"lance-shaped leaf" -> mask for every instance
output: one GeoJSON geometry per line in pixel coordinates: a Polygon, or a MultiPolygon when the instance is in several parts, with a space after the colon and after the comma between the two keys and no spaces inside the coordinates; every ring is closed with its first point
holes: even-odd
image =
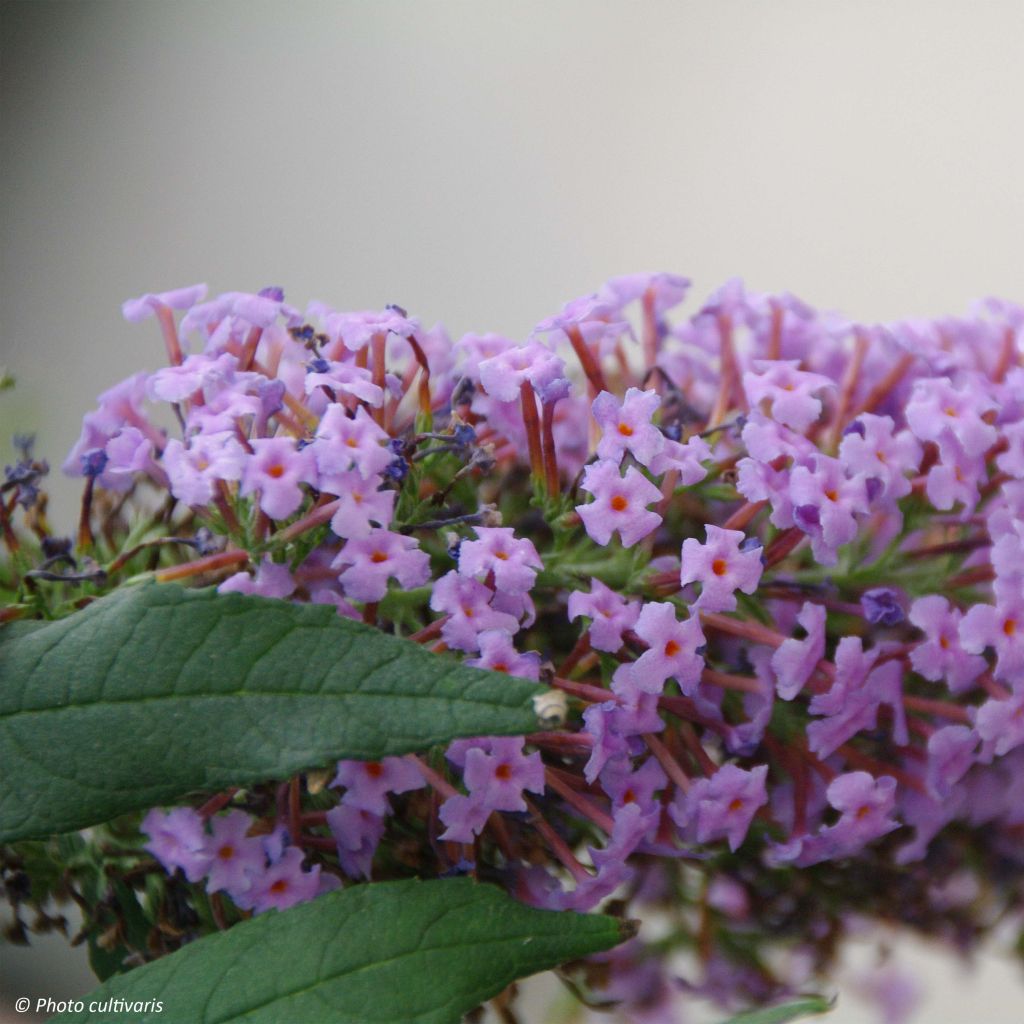
{"type": "Polygon", "coordinates": [[[520,978],[614,946],[635,932],[632,923],[605,916],[535,910],[513,901],[496,887],[461,878],[423,882],[417,880],[352,886],[281,913],[271,912],[189,944],[171,955],[108,981],[84,1000],[87,1012],[56,1018],[65,1022],[107,1021],[112,1013],[87,1010],[114,998],[150,1005],[150,1011],[132,1011],[132,1020],[157,1024],[198,1024],[331,1022],[335,1024],[457,1024],[463,1014],[520,978]],[[152,999],[163,1003],[159,1013],[152,1006],[152,999]]]}
{"type": "Polygon", "coordinates": [[[835,1000],[815,995],[801,997],[787,1003],[745,1012],[731,1018],[722,1024],[784,1024],[811,1016],[817,1016],[828,1012],[834,1008],[835,1000]]]}
{"type": "Polygon", "coordinates": [[[67,618],[29,631],[0,629],[0,760],[5,776],[0,795],[0,840],[42,836],[104,821],[127,811],[174,800],[187,793],[280,778],[336,758],[374,759],[421,749],[461,736],[524,733],[538,727],[531,699],[543,690],[528,681],[465,666],[367,626],[338,617],[334,608],[152,584],[122,589],[67,618]]]}

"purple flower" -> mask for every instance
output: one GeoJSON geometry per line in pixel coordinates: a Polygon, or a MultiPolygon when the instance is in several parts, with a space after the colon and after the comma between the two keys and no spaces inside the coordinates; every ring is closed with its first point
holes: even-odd
{"type": "Polygon", "coordinates": [[[155,314],[156,310],[161,307],[180,310],[187,310],[207,296],[207,287],[204,283],[160,293],[148,293],[138,298],[126,300],[121,307],[124,319],[130,322],[139,322],[155,314]]]}
{"type": "Polygon", "coordinates": [[[516,401],[520,396],[520,387],[527,381],[541,392],[549,391],[554,382],[565,379],[565,363],[545,345],[537,341],[529,341],[525,345],[506,348],[498,354],[479,363],[479,374],[481,383],[491,397],[502,402],[516,401]]]}
{"type": "Polygon", "coordinates": [[[810,536],[814,555],[823,565],[834,565],[837,560],[837,549],[855,538],[858,528],[855,516],[868,510],[868,497],[863,477],[848,479],[838,461],[820,454],[812,457],[812,466],[799,465],[792,470],[789,487],[795,524],[810,536]]]}
{"type": "Polygon", "coordinates": [[[951,509],[960,502],[968,513],[975,508],[980,498],[979,487],[987,478],[986,463],[982,457],[968,455],[953,446],[940,446],[941,461],[930,469],[926,482],[926,495],[935,508],[943,511],[951,509]]]}
{"type": "Polygon", "coordinates": [[[342,803],[381,816],[391,812],[386,794],[393,793],[398,794],[421,788],[426,784],[417,766],[412,762],[402,757],[388,757],[378,761],[366,761],[344,760],[338,762],[336,774],[330,785],[347,787],[342,803]]]}
{"type": "Polygon", "coordinates": [[[255,453],[246,461],[240,489],[241,496],[248,496],[258,492],[260,509],[273,520],[286,519],[297,510],[305,498],[300,483],[315,484],[316,470],[308,449],[297,449],[295,439],[284,437],[267,438],[250,441],[255,453]]]}
{"type": "Polygon", "coordinates": [[[252,887],[253,879],[263,873],[266,859],[260,839],[247,836],[254,821],[249,815],[241,811],[234,810],[214,818],[210,821],[212,834],[208,843],[211,860],[208,872],[207,892],[225,890],[238,903],[246,902],[246,895],[252,887]]]}
{"type": "Polygon", "coordinates": [[[190,807],[176,807],[166,813],[156,808],[151,809],[142,820],[140,827],[151,839],[145,846],[170,874],[180,867],[189,881],[196,882],[205,875],[210,866],[211,858],[201,816],[190,807]]]}
{"type": "Polygon", "coordinates": [[[592,415],[604,432],[596,450],[599,459],[617,462],[628,452],[642,465],[649,466],[654,458],[660,453],[665,443],[665,437],[658,428],[652,424],[651,419],[661,402],[660,396],[653,390],[643,391],[630,387],[621,404],[613,395],[603,390],[592,402],[592,415]]]}
{"type": "Polygon", "coordinates": [[[755,360],[753,364],[754,372],[743,373],[743,387],[748,400],[752,407],[763,401],[769,404],[771,417],[796,431],[804,432],[820,415],[823,403],[814,395],[823,389],[836,387],[834,380],[820,374],[799,370],[800,360],[779,360],[775,361],[755,360]]]}
{"type": "Polygon", "coordinates": [[[789,638],[782,643],[772,655],[771,666],[776,675],[777,694],[784,700],[792,700],[804,687],[825,654],[825,635],[826,613],[824,606],[805,601],[797,617],[797,621],[808,634],[804,639],[789,638]]]}
{"type": "Polygon", "coordinates": [[[544,767],[539,753],[524,754],[522,738],[511,737],[491,740],[489,753],[478,747],[471,747],[466,753],[463,779],[472,796],[490,811],[520,812],[527,810],[523,795],[524,790],[539,794],[545,792],[544,767]]]}
{"type": "Polygon", "coordinates": [[[342,405],[334,403],[329,406],[319,424],[314,442],[309,446],[321,474],[328,477],[344,473],[355,467],[365,479],[379,476],[393,460],[393,454],[384,446],[390,438],[361,405],[354,418],[350,418],[342,405]]]}
{"type": "Polygon", "coordinates": [[[347,362],[316,359],[309,365],[309,371],[305,377],[304,388],[307,395],[320,388],[352,395],[371,406],[378,407],[383,404],[384,398],[382,389],[372,382],[372,373],[367,369],[347,362]]]}
{"type": "Polygon", "coordinates": [[[695,615],[681,622],[677,620],[675,606],[667,602],[649,602],[644,605],[635,625],[635,633],[648,644],[648,649],[634,662],[621,665],[616,671],[612,684],[613,691],[627,695],[634,693],[661,694],[666,679],[676,679],[684,696],[692,694],[698,686],[705,662],[698,651],[706,644],[699,620],[695,615]]]}
{"type": "Polygon", "coordinates": [[[945,376],[917,380],[905,413],[908,424],[918,438],[923,441],[945,442],[954,437],[961,451],[970,458],[980,456],[994,444],[998,436],[996,428],[982,418],[987,414],[998,409],[996,403],[986,392],[984,384],[977,378],[967,378],[961,388],[956,388],[945,376]]]}
{"type": "Polygon", "coordinates": [[[394,577],[405,590],[424,585],[430,578],[429,555],[419,549],[418,542],[413,538],[379,528],[365,537],[350,539],[331,564],[332,569],[345,569],[338,576],[347,597],[355,601],[376,602],[383,598],[387,590],[387,580],[394,577]]]}
{"type": "Polygon", "coordinates": [[[167,474],[171,492],[180,502],[195,507],[207,505],[212,502],[218,480],[241,480],[245,468],[246,454],[234,434],[226,433],[198,435],[191,438],[187,447],[175,439],[169,440],[163,452],[162,465],[167,474]]]}
{"type": "Polygon", "coordinates": [[[445,841],[471,843],[475,837],[481,833],[491,813],[481,796],[455,794],[447,799],[439,809],[439,818],[446,825],[446,830],[439,838],[445,841]]]}
{"type": "Polygon", "coordinates": [[[331,529],[336,536],[348,539],[368,536],[376,527],[387,527],[391,522],[397,493],[392,489],[381,489],[382,478],[378,476],[365,477],[354,469],[347,472],[321,478],[319,486],[322,493],[338,495],[338,506],[331,519],[331,529]]]}
{"type": "Polygon", "coordinates": [[[906,474],[917,472],[922,454],[921,446],[907,429],[894,434],[894,423],[891,417],[864,413],[854,423],[860,430],[848,430],[841,442],[839,450],[840,463],[849,475],[879,480],[883,484],[879,497],[899,499],[910,493],[912,486],[906,474]]]}
{"type": "Polygon", "coordinates": [[[376,336],[385,336],[391,332],[405,338],[419,331],[419,321],[409,317],[398,306],[389,306],[381,311],[337,312],[320,303],[310,303],[309,313],[323,324],[324,331],[333,342],[340,339],[348,350],[355,351],[363,348],[376,336]]]}
{"type": "Polygon", "coordinates": [[[936,799],[944,799],[975,762],[975,753],[979,737],[969,726],[953,724],[936,730],[928,739],[927,788],[936,799]]]}
{"type": "Polygon", "coordinates": [[[726,838],[733,852],[740,846],[758,809],[768,803],[766,787],[767,765],[759,765],[750,770],[742,769],[735,765],[723,765],[710,779],[697,780],[686,795],[680,794],[675,803],[669,807],[669,814],[681,829],[695,826],[697,842],[706,843],[721,838],[726,838]]]}
{"type": "Polygon", "coordinates": [[[280,860],[268,867],[262,876],[254,881],[250,894],[254,912],[259,913],[272,909],[284,910],[299,903],[312,899],[320,893],[320,866],[316,865],[308,872],[303,871],[303,852],[293,846],[286,849],[280,860]]]}
{"type": "Polygon", "coordinates": [[[492,607],[490,602],[494,595],[491,590],[476,580],[452,570],[434,584],[430,600],[430,607],[435,611],[445,613],[448,617],[442,629],[442,639],[449,648],[469,652],[479,651],[480,643],[479,634],[484,631],[495,630],[513,634],[519,629],[519,622],[515,616],[492,607]]]}
{"type": "Polygon", "coordinates": [[[614,532],[618,532],[623,546],[632,546],[659,526],[662,520],[658,514],[647,509],[648,504],[661,500],[661,491],[634,467],[630,465],[623,479],[616,463],[609,460],[601,460],[587,466],[580,487],[593,495],[595,500],[588,504],[575,506],[588,534],[597,544],[608,545],[614,532]]]}
{"type": "Polygon", "coordinates": [[[1024,742],[1024,690],[1020,690],[1006,699],[990,699],[979,707],[970,711],[974,719],[974,726],[985,745],[980,756],[984,763],[991,762],[993,754],[1001,758],[1024,742]]]}
{"type": "Polygon", "coordinates": [[[952,693],[960,693],[970,689],[973,682],[987,666],[985,659],[977,654],[968,654],[961,645],[958,631],[963,614],[940,595],[929,595],[913,601],[909,613],[908,620],[925,634],[925,639],[911,650],[910,657],[914,670],[926,679],[936,682],[944,678],[952,693]]]}
{"type": "Polygon", "coordinates": [[[899,827],[899,823],[893,819],[895,804],[896,780],[890,776],[875,777],[861,770],[841,775],[832,781],[826,791],[828,801],[841,815],[835,825],[823,829],[820,835],[825,842],[829,860],[854,855],[870,842],[899,827]]]}
{"type": "Polygon", "coordinates": [[[534,329],[533,334],[557,332],[567,335],[573,329],[578,330],[586,344],[600,343],[602,352],[610,352],[621,337],[632,334],[629,324],[619,319],[620,311],[616,303],[595,293],[572,300],[564,306],[562,312],[540,322],[534,329]]]}
{"type": "Polygon", "coordinates": [[[605,766],[600,776],[601,786],[612,800],[613,810],[617,811],[631,803],[637,804],[645,816],[658,809],[658,802],[655,798],[655,793],[663,789],[667,783],[666,775],[655,758],[649,758],[638,768],[634,770],[631,762],[626,758],[616,758],[605,766]]]}
{"type": "Polygon", "coordinates": [[[646,733],[660,732],[664,727],[657,708],[657,695],[637,692],[623,696],[622,702],[610,701],[593,704],[582,713],[586,731],[593,740],[592,752],[583,773],[591,784],[611,759],[631,756],[634,738],[646,733]]]}
{"type": "Polygon", "coordinates": [[[893,711],[893,738],[899,744],[908,743],[908,737],[902,697],[902,667],[898,661],[889,661],[874,667],[880,653],[878,647],[864,653],[860,637],[845,637],[840,640],[835,656],[836,674],[832,687],[827,693],[814,696],[808,707],[812,714],[827,716],[825,720],[813,722],[807,726],[808,747],[822,758],[828,756],[859,731],[876,727],[879,706],[886,704],[893,711]]]}
{"type": "Polygon", "coordinates": [[[905,615],[897,592],[890,588],[882,587],[866,591],[862,594],[860,602],[863,614],[866,620],[873,625],[894,626],[904,621],[905,615]]]}
{"type": "Polygon", "coordinates": [[[343,802],[326,813],[326,822],[335,840],[340,867],[351,878],[370,878],[373,858],[385,830],[384,817],[343,802]]]}
{"type": "Polygon", "coordinates": [[[708,470],[702,465],[703,461],[711,458],[711,452],[707,443],[698,435],[694,435],[684,444],[667,438],[660,452],[651,460],[649,467],[652,473],[659,476],[672,470],[679,474],[679,482],[684,486],[692,486],[706,478],[708,470]]]}
{"type": "Polygon", "coordinates": [[[264,556],[257,568],[254,578],[247,572],[240,572],[233,575],[218,586],[218,593],[224,594],[233,592],[282,599],[290,597],[296,589],[296,583],[287,565],[274,563],[268,556],[264,556]]]}
{"type": "Polygon", "coordinates": [[[459,572],[466,577],[485,576],[493,572],[495,589],[514,595],[525,594],[533,587],[537,571],[544,567],[532,542],[524,538],[516,539],[512,528],[502,527],[475,527],[478,540],[463,540],[459,548],[459,572]]]}
{"type": "Polygon", "coordinates": [[[740,590],[749,595],[756,591],[763,569],[760,546],[745,551],[742,546],[746,538],[741,531],[727,530],[708,524],[706,528],[706,542],[702,544],[694,538],[687,538],[682,544],[680,581],[682,586],[695,582],[701,582],[701,593],[694,606],[703,611],[713,612],[734,610],[737,606],[735,591],[740,590]]]}
{"type": "Polygon", "coordinates": [[[591,592],[575,591],[570,594],[568,602],[568,616],[571,621],[583,616],[590,619],[589,635],[591,646],[598,650],[615,653],[623,646],[622,634],[624,630],[633,628],[640,613],[641,603],[637,600],[627,600],[597,579],[591,578],[591,592]]]}
{"type": "Polygon", "coordinates": [[[969,653],[980,654],[988,647],[994,647],[997,661],[995,675],[1010,682],[1019,682],[1024,676],[1024,592],[1019,587],[1000,586],[998,580],[994,587],[996,598],[996,605],[978,604],[971,607],[960,622],[959,632],[962,648],[969,653]]]}
{"type": "Polygon", "coordinates": [[[650,302],[654,315],[659,317],[672,308],[682,302],[692,282],[688,279],[678,275],[662,272],[623,275],[612,278],[604,284],[598,294],[599,299],[607,300],[618,309],[639,298],[650,302]]]}
{"type": "Polygon", "coordinates": [[[540,656],[535,652],[518,653],[509,634],[502,630],[486,630],[479,634],[479,643],[480,657],[466,660],[465,664],[522,678],[538,680],[540,667],[540,656]]]}

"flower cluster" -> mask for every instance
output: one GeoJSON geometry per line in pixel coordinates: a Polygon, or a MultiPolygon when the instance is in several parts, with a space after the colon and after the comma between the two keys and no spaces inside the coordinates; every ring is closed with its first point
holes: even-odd
{"type": "MultiPolygon", "coordinates": [[[[474,666],[543,682],[567,696],[567,720],[530,736],[458,740],[442,751],[329,768],[327,779],[274,780],[264,793],[214,795],[204,807],[151,811],[141,825],[165,870],[229,899],[239,914],[280,908],[357,879],[471,871],[544,908],[659,905],[674,937],[648,949],[641,939],[585,968],[586,987],[637,1021],[675,1020],[673,1006],[691,997],[742,1003],[800,989],[826,962],[850,914],[899,914],[965,944],[972,907],[933,895],[962,876],[964,864],[1013,863],[1019,876],[1024,719],[1024,307],[989,299],[962,318],[859,325],[785,295],[757,295],[731,280],[688,316],[678,313],[690,283],[671,274],[622,276],[538,324],[528,340],[426,329],[399,307],[347,314],[317,302],[300,311],[274,288],[207,299],[201,286],[126,302],[127,319],[156,318],[169,365],[134,375],[102,394],[63,467],[85,481],[77,548],[43,564],[53,588],[80,586],[83,560],[102,567],[91,583],[110,586],[128,568],[184,579],[283,600],[321,603],[474,666]],[[128,497],[155,512],[155,532],[129,544],[128,497]],[[782,939],[792,955],[786,963],[763,954],[782,939]],[[683,975],[667,949],[692,953],[683,975]]],[[[3,533],[11,546],[15,503],[35,509],[37,476],[27,457],[6,475],[3,533]]],[[[999,898],[1018,915],[1024,892],[1007,882],[999,898]]]]}

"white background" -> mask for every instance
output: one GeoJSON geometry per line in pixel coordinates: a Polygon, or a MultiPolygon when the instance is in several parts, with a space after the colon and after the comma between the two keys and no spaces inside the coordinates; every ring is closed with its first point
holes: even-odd
{"type": "MultiPolygon", "coordinates": [[[[118,305],[126,297],[203,280],[219,291],[280,284],[298,305],[313,297],[354,309],[398,302],[428,323],[522,335],[538,320],[615,273],[659,268],[691,275],[700,293],[737,274],[758,290],[786,290],[868,320],[962,311],[972,298],[993,293],[1024,300],[1024,63],[1024,3],[992,0],[633,2],[182,2],[7,3],[0,14],[0,158],[3,194],[0,359],[20,379],[17,392],[0,397],[0,463],[11,458],[9,434],[35,430],[39,453],[60,464],[97,392],[133,370],[157,366],[161,350],[155,327],[122,324],[118,305]]],[[[1024,1017],[1022,978],[992,962],[983,983],[967,987],[947,967],[932,968],[930,1022],[1018,1021],[1024,1017]]],[[[15,995],[27,958],[3,949],[6,988],[15,995]]],[[[56,521],[71,526],[77,488],[57,487],[56,521]]],[[[836,1024],[862,1019],[848,1005],[830,1018],[836,1024]]]]}

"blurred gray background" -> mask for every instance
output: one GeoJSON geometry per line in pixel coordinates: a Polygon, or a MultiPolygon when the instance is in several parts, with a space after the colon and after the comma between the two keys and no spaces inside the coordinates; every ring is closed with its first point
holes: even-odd
{"type": "MultiPolygon", "coordinates": [[[[691,275],[700,294],[736,274],[758,290],[790,289],[810,301],[870,320],[961,311],[972,298],[993,293],[1024,300],[1024,5],[1017,0],[627,2],[623,0],[312,2],[308,0],[129,2],[5,2],[0,9],[0,181],[3,192],[0,360],[18,379],[18,389],[0,396],[0,464],[11,458],[10,433],[36,431],[39,453],[60,464],[97,392],[133,370],[158,366],[162,350],[155,326],[123,324],[118,307],[126,297],[204,280],[216,291],[279,284],[298,305],[313,297],[354,309],[398,302],[428,323],[442,320],[452,332],[496,330],[515,335],[614,273],[659,268],[691,275]]],[[[994,958],[972,987],[939,962],[931,1022],[1024,1019],[1024,983],[994,958]]],[[[18,994],[35,955],[0,947],[6,992],[18,994]]],[[[56,486],[54,519],[68,528],[74,521],[77,487],[56,486]]],[[[71,968],[43,967],[42,991],[84,984],[71,968]]],[[[832,1020],[871,1020],[851,1005],[832,1020]]]]}

